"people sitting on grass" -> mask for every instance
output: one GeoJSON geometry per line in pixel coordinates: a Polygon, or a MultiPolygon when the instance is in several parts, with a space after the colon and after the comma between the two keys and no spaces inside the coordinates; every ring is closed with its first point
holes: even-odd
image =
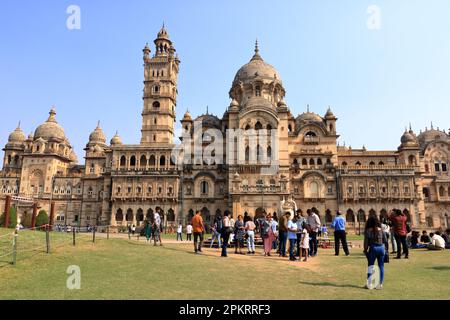
{"type": "Polygon", "coordinates": [[[443,250],[445,250],[446,244],[444,239],[441,235],[441,232],[437,230],[435,234],[431,233],[430,234],[431,238],[431,242],[428,247],[428,250],[438,251],[443,250]]]}
{"type": "Polygon", "coordinates": [[[425,244],[429,244],[431,241],[431,239],[426,230],[424,230],[423,229],[422,234],[420,238],[420,243],[425,244]]]}
{"type": "Polygon", "coordinates": [[[429,242],[424,244],[419,242],[422,237],[421,237],[419,232],[417,231],[413,231],[411,237],[411,249],[418,249],[427,248],[429,242]]]}
{"type": "Polygon", "coordinates": [[[374,270],[374,265],[376,259],[377,261],[380,273],[379,276],[380,277],[377,285],[374,289],[382,289],[384,278],[384,265],[386,250],[388,250],[388,241],[385,233],[381,228],[381,224],[376,216],[370,216],[366,223],[364,235],[364,253],[366,256],[368,263],[367,283],[365,288],[369,289],[373,289],[372,281],[373,276],[377,274],[374,270]]]}
{"type": "Polygon", "coordinates": [[[450,229],[446,229],[446,230],[442,235],[442,236],[446,242],[446,249],[450,249],[449,237],[450,235],[450,229]]]}

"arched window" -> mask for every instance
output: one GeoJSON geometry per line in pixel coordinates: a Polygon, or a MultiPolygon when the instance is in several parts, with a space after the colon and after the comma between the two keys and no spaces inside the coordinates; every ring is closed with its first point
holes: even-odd
{"type": "Polygon", "coordinates": [[[380,166],[384,166],[384,162],[382,161],[381,161],[377,164],[380,166]]]}
{"type": "Polygon", "coordinates": [[[307,159],[302,159],[302,166],[307,166],[308,162],[307,164],[307,159]]]}
{"type": "Polygon", "coordinates": [[[408,161],[409,165],[416,165],[416,159],[414,155],[410,155],[408,158],[408,161]]]}
{"type": "Polygon", "coordinates": [[[360,209],[358,212],[358,222],[366,222],[366,218],[364,210],[360,209]]]}
{"type": "Polygon", "coordinates": [[[276,186],[276,182],[275,179],[270,179],[270,187],[271,191],[275,191],[276,186]]]}
{"type": "Polygon", "coordinates": [[[361,166],[361,162],[358,161],[354,164],[357,166],[361,166]]]}
{"type": "Polygon", "coordinates": [[[160,167],[165,167],[166,163],[166,159],[164,155],[163,154],[160,158],[160,167]]]}
{"type": "Polygon", "coordinates": [[[293,165],[296,166],[298,165],[298,160],[296,159],[293,160],[293,165]]]}
{"type": "Polygon", "coordinates": [[[348,165],[347,162],[344,161],[344,163],[343,161],[341,165],[343,166],[347,166],[348,165]]]}
{"type": "Polygon", "coordinates": [[[429,165],[427,164],[425,164],[425,172],[429,173],[429,165]]]}
{"type": "Polygon", "coordinates": [[[314,137],[316,137],[317,136],[315,132],[311,131],[308,132],[304,135],[309,138],[314,137]]]}
{"type": "Polygon", "coordinates": [[[423,193],[425,198],[429,198],[430,197],[430,193],[428,188],[426,187],[424,188],[423,189],[423,193]]]}
{"type": "Polygon", "coordinates": [[[349,222],[354,223],[355,221],[355,217],[353,211],[350,209],[348,209],[346,215],[346,221],[349,222]]]}
{"type": "Polygon", "coordinates": [[[260,190],[262,189],[264,185],[264,181],[262,179],[258,179],[256,182],[256,187],[260,190]]]}
{"type": "Polygon", "coordinates": [[[126,217],[126,221],[128,222],[132,222],[133,220],[133,211],[132,209],[128,209],[127,212],[126,217]]]}
{"type": "Polygon", "coordinates": [[[144,216],[143,211],[142,209],[138,209],[136,219],[139,222],[143,222],[144,220],[144,216]]]}
{"type": "Polygon", "coordinates": [[[202,181],[200,185],[200,191],[202,195],[208,195],[209,191],[209,185],[207,181],[202,181]]]}
{"type": "Polygon", "coordinates": [[[373,209],[372,208],[369,212],[369,217],[373,217],[377,218],[376,211],[373,209]]]}
{"type": "Polygon", "coordinates": [[[322,164],[322,160],[320,157],[317,161],[317,165],[322,165],[323,163],[322,164]]]}
{"type": "Polygon", "coordinates": [[[312,181],[309,186],[310,196],[312,198],[318,198],[319,196],[319,186],[317,182],[316,181],[312,181]]]}
{"type": "Polygon", "coordinates": [[[149,166],[154,167],[155,167],[156,163],[156,159],[154,155],[151,155],[149,159],[149,166]]]}
{"type": "Polygon", "coordinates": [[[121,156],[120,161],[120,167],[125,167],[126,165],[126,158],[125,156],[121,156]]]}
{"type": "Polygon", "coordinates": [[[255,125],[255,130],[261,130],[262,128],[262,124],[258,121],[255,125]]]}
{"type": "Polygon", "coordinates": [[[260,86],[256,86],[255,89],[255,96],[261,96],[261,87],[260,86]]]}
{"type": "Polygon", "coordinates": [[[245,150],[245,161],[248,162],[249,162],[250,154],[250,149],[248,145],[245,150]]]}
{"type": "Polygon", "coordinates": [[[157,85],[155,85],[154,88],[154,93],[159,93],[160,91],[160,87],[157,85]]]}
{"type": "Polygon", "coordinates": [[[270,134],[271,129],[272,131],[272,127],[269,123],[266,128],[269,134],[270,134]]]}
{"type": "Polygon", "coordinates": [[[292,126],[290,123],[288,126],[288,132],[292,132],[292,126]]]}
{"type": "Polygon", "coordinates": [[[124,217],[123,218],[123,213],[122,209],[118,209],[115,216],[116,221],[117,221],[120,222],[118,221],[122,222],[124,217]]]}
{"type": "Polygon", "coordinates": [[[315,164],[315,160],[311,158],[309,162],[310,167],[311,166],[314,166],[315,164]]]}
{"type": "Polygon", "coordinates": [[[140,166],[141,168],[145,168],[147,165],[147,159],[145,155],[142,155],[140,159],[140,166]]]}
{"type": "Polygon", "coordinates": [[[136,158],[133,154],[133,156],[131,156],[130,161],[130,165],[131,167],[135,167],[136,165],[136,158]]]}
{"type": "Polygon", "coordinates": [[[325,219],[326,223],[332,223],[332,215],[330,210],[328,208],[326,211],[325,219]]]}
{"type": "Polygon", "coordinates": [[[12,163],[12,156],[10,155],[8,155],[8,164],[11,165],[12,163]]]}
{"type": "Polygon", "coordinates": [[[151,208],[147,210],[146,219],[149,221],[153,221],[154,215],[153,208],[152,210],[151,208]]]}
{"type": "Polygon", "coordinates": [[[169,209],[167,215],[167,221],[172,222],[176,221],[175,220],[175,214],[173,209],[169,209]]]}
{"type": "Polygon", "coordinates": [[[375,164],[372,160],[369,164],[369,166],[374,166],[375,164]]]}
{"type": "Polygon", "coordinates": [[[440,197],[444,197],[445,190],[443,186],[440,186],[439,191],[439,195],[440,197]]]}
{"type": "Polygon", "coordinates": [[[160,108],[160,102],[158,101],[154,101],[152,105],[153,105],[153,108],[160,108]]]}
{"type": "Polygon", "coordinates": [[[248,123],[245,127],[245,130],[250,130],[251,128],[251,127],[248,123]]]}

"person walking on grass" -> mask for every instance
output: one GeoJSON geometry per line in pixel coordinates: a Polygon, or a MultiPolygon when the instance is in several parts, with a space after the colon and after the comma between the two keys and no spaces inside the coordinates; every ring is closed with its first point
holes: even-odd
{"type": "Polygon", "coordinates": [[[232,232],[232,229],[229,217],[229,212],[225,210],[224,215],[222,222],[223,226],[222,225],[221,235],[223,239],[222,244],[222,250],[221,257],[227,257],[227,250],[230,236],[232,232]]]}
{"type": "Polygon", "coordinates": [[[152,235],[152,227],[149,221],[147,220],[146,219],[145,224],[144,230],[146,239],[147,239],[147,243],[151,243],[150,242],[152,235]]]}
{"type": "Polygon", "coordinates": [[[293,218],[289,212],[288,213],[287,211],[286,216],[288,218],[288,222],[287,226],[289,243],[289,260],[291,261],[295,261],[297,260],[295,256],[295,249],[297,238],[297,225],[293,220],[293,218]]]}
{"type": "Polygon", "coordinates": [[[273,247],[273,243],[275,239],[275,235],[273,226],[275,222],[273,220],[272,215],[268,214],[265,218],[262,219],[261,226],[261,237],[263,238],[264,246],[264,256],[271,256],[271,251],[273,247]]]}
{"type": "Polygon", "coordinates": [[[192,219],[192,223],[194,235],[194,251],[196,254],[202,252],[203,243],[204,239],[204,233],[205,229],[204,226],[203,219],[199,210],[197,210],[195,215],[192,219]]]}
{"type": "Polygon", "coordinates": [[[248,218],[250,218],[245,224],[245,226],[244,226],[247,233],[247,240],[248,254],[255,254],[255,232],[256,226],[251,217],[248,218]]]}
{"type": "Polygon", "coordinates": [[[177,241],[181,241],[182,243],[183,239],[182,236],[183,232],[182,234],[183,230],[183,227],[181,223],[180,222],[177,228],[177,241]]]}
{"type": "Polygon", "coordinates": [[[288,232],[287,226],[289,219],[290,214],[291,213],[287,212],[285,214],[280,216],[279,221],[278,230],[279,228],[279,256],[282,257],[286,257],[286,247],[288,232]]]}
{"type": "Polygon", "coordinates": [[[187,241],[192,241],[192,238],[193,228],[191,224],[192,223],[188,223],[188,225],[186,227],[186,231],[187,241]]]}
{"type": "Polygon", "coordinates": [[[234,227],[235,241],[235,254],[238,254],[238,248],[239,250],[239,254],[244,254],[242,251],[243,245],[244,247],[245,228],[242,215],[239,215],[234,227]]]}
{"type": "Polygon", "coordinates": [[[297,234],[296,247],[297,251],[296,252],[296,256],[299,257],[301,253],[301,245],[300,247],[301,242],[303,227],[303,225],[305,222],[306,221],[304,217],[301,209],[298,209],[295,215],[294,216],[294,222],[296,223],[297,227],[297,234]]]}
{"type": "Polygon", "coordinates": [[[335,252],[335,256],[339,256],[340,246],[341,242],[345,254],[346,254],[347,257],[349,255],[349,251],[346,236],[346,222],[344,218],[341,213],[342,212],[337,211],[336,216],[333,221],[330,227],[334,229],[335,252]]]}
{"type": "Polygon", "coordinates": [[[409,251],[406,239],[407,235],[407,229],[406,225],[407,219],[403,212],[395,208],[391,213],[389,220],[393,223],[394,235],[396,241],[397,249],[397,255],[395,259],[401,259],[402,253],[402,249],[405,255],[405,259],[409,259],[409,251]]]}
{"type": "Polygon", "coordinates": [[[312,210],[308,209],[307,212],[308,215],[307,220],[307,224],[310,225],[311,229],[310,236],[311,241],[310,246],[310,256],[313,257],[317,255],[318,249],[318,244],[317,235],[321,225],[321,222],[319,216],[312,210]]]}
{"type": "Polygon", "coordinates": [[[305,221],[302,227],[302,232],[301,243],[300,245],[301,249],[299,258],[301,261],[303,255],[304,258],[303,262],[307,262],[309,254],[310,237],[309,235],[310,229],[309,225],[305,224],[307,223],[305,221]]]}
{"type": "Polygon", "coordinates": [[[154,220],[152,226],[152,231],[154,242],[154,246],[157,246],[157,243],[159,240],[160,246],[163,246],[161,236],[161,218],[158,210],[154,214],[154,220]]]}
{"type": "Polygon", "coordinates": [[[222,222],[223,224],[221,216],[217,216],[213,226],[211,228],[212,234],[212,238],[210,246],[211,249],[213,246],[215,241],[217,240],[218,244],[218,248],[222,248],[221,235],[222,222]]]}
{"type": "Polygon", "coordinates": [[[388,247],[388,241],[385,232],[381,228],[381,224],[376,216],[370,216],[366,223],[364,235],[364,253],[366,256],[368,263],[367,283],[365,288],[369,289],[373,289],[372,281],[374,274],[378,274],[374,270],[374,264],[376,259],[378,264],[379,270],[379,280],[377,285],[374,289],[382,289],[383,284],[384,280],[384,263],[385,259],[386,251],[388,247]]]}

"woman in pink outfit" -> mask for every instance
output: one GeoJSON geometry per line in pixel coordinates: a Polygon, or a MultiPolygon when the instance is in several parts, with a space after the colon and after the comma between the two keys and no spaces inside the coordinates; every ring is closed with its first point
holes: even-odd
{"type": "Polygon", "coordinates": [[[271,253],[273,242],[275,240],[275,236],[273,228],[272,217],[269,213],[261,224],[261,235],[263,239],[264,243],[264,255],[267,256],[271,256],[270,251],[271,253]]]}

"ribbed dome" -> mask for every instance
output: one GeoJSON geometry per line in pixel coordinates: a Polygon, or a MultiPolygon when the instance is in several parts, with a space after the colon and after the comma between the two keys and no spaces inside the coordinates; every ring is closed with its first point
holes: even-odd
{"type": "Polygon", "coordinates": [[[167,30],[165,28],[164,23],[163,25],[159,32],[158,33],[158,39],[169,39],[169,36],[167,30]]]}
{"type": "Polygon", "coordinates": [[[20,123],[17,128],[10,134],[8,139],[8,143],[14,143],[19,144],[25,141],[26,139],[26,137],[24,133],[20,127],[20,123]]]}
{"type": "Polygon", "coordinates": [[[116,133],[112,139],[111,138],[110,144],[113,145],[122,145],[122,141],[120,137],[117,132],[116,133]]]}
{"type": "Polygon", "coordinates": [[[437,139],[446,141],[449,137],[446,133],[438,130],[432,129],[419,134],[418,138],[420,142],[426,142],[433,141],[437,139]]]}
{"type": "Polygon", "coordinates": [[[246,80],[253,79],[257,76],[265,78],[275,79],[275,78],[281,81],[281,78],[278,72],[274,67],[269,64],[265,62],[259,54],[258,44],[256,42],[255,53],[250,62],[241,67],[238,71],[235,77],[234,82],[240,81],[245,82],[246,80]]]}
{"type": "Polygon", "coordinates": [[[185,111],[187,112],[184,114],[183,120],[186,121],[190,121],[192,120],[191,113],[190,115],[189,111],[185,111]]]}
{"type": "Polygon", "coordinates": [[[308,112],[302,114],[298,116],[296,120],[300,122],[301,121],[309,122],[310,121],[319,122],[323,122],[323,119],[318,114],[311,112],[308,111],[308,112]]]}
{"type": "Polygon", "coordinates": [[[330,109],[329,107],[325,115],[325,119],[334,119],[335,117],[334,113],[331,111],[331,107],[330,109]]]}
{"type": "Polygon", "coordinates": [[[416,141],[413,135],[410,133],[406,131],[405,132],[402,136],[401,139],[401,143],[404,144],[414,142],[412,143],[416,142],[416,141]]]}
{"type": "Polygon", "coordinates": [[[63,128],[57,123],[56,118],[56,112],[54,108],[52,108],[49,113],[50,115],[47,121],[39,126],[36,130],[34,134],[34,140],[41,138],[45,140],[55,139],[65,141],[66,139],[65,133],[63,128]]]}
{"type": "Polygon", "coordinates": [[[106,144],[106,138],[100,126],[100,122],[99,122],[95,130],[90,134],[89,139],[89,143],[93,144],[94,143],[102,144],[106,144]]]}

